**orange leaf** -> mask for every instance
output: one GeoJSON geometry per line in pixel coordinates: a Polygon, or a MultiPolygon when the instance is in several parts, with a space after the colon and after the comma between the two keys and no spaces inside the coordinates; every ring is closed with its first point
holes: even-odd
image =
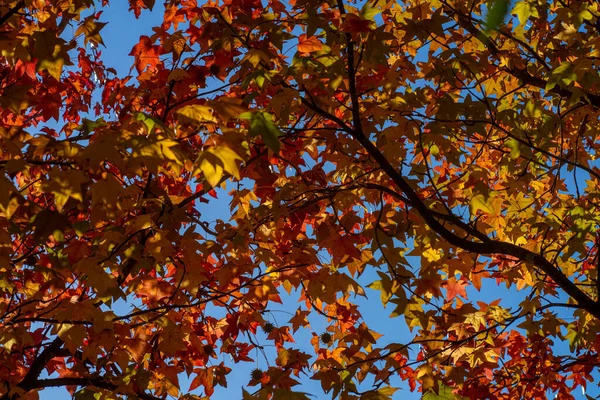
{"type": "Polygon", "coordinates": [[[141,36],[139,41],[133,48],[129,54],[130,55],[135,57],[135,66],[138,74],[142,73],[147,66],[150,66],[150,68],[154,68],[160,61],[161,47],[153,44],[152,40],[147,36],[141,36]]]}
{"type": "Polygon", "coordinates": [[[445,289],[447,290],[446,295],[446,299],[449,300],[455,299],[454,298],[459,295],[465,299],[467,298],[466,287],[467,283],[462,280],[458,281],[454,278],[452,278],[447,281],[445,289]]]}
{"type": "Polygon", "coordinates": [[[316,37],[312,35],[309,39],[305,34],[299,36],[298,51],[302,53],[310,53],[322,50],[324,44],[316,37]]]}

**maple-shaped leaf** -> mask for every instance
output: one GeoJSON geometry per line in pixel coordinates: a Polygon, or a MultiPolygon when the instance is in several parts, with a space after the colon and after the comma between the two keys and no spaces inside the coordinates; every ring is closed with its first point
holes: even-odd
{"type": "Polygon", "coordinates": [[[191,105],[185,106],[177,110],[177,112],[180,121],[193,124],[197,126],[203,123],[212,122],[216,122],[216,119],[212,112],[212,108],[204,105],[197,104],[195,105],[191,105]]]}
{"type": "Polygon", "coordinates": [[[295,392],[284,389],[273,389],[273,395],[275,399],[288,400],[310,400],[310,398],[307,393],[301,392],[295,392]]]}
{"type": "Polygon", "coordinates": [[[487,33],[488,33],[498,28],[503,21],[507,14],[509,10],[510,0],[489,0],[487,5],[488,11],[487,18],[485,24],[485,28],[487,33]]]}
{"type": "Polygon", "coordinates": [[[439,387],[438,391],[428,391],[422,395],[422,400],[467,400],[463,397],[452,393],[456,390],[441,383],[437,386],[439,387]]]}
{"type": "Polygon", "coordinates": [[[295,313],[294,317],[291,318],[289,322],[292,324],[292,328],[294,333],[301,327],[305,327],[310,325],[307,318],[310,314],[310,312],[305,310],[304,311],[299,308],[298,308],[295,313]]]}
{"type": "Polygon", "coordinates": [[[58,212],[45,209],[33,216],[31,222],[33,230],[33,239],[37,242],[45,241],[50,235],[57,241],[64,241],[64,231],[66,231],[69,226],[69,221],[64,215],[58,212]]]}
{"type": "Polygon", "coordinates": [[[13,85],[3,89],[1,93],[0,100],[0,106],[7,109],[11,110],[13,113],[18,114],[27,109],[30,103],[30,97],[29,92],[32,87],[25,85],[13,85]]]}
{"type": "Polygon", "coordinates": [[[132,49],[129,55],[135,58],[134,65],[139,75],[148,67],[153,68],[160,63],[160,56],[162,52],[162,48],[160,46],[153,44],[152,40],[149,36],[141,36],[139,41],[132,49]]]}
{"type": "Polygon", "coordinates": [[[323,43],[315,36],[308,37],[304,34],[299,36],[298,41],[298,51],[302,53],[310,53],[322,50],[323,48],[323,43]]]}
{"type": "Polygon", "coordinates": [[[49,30],[45,30],[35,32],[32,37],[33,43],[34,44],[32,54],[37,60],[37,65],[36,67],[38,71],[46,70],[52,76],[59,81],[64,65],[71,65],[70,58],[68,54],[70,48],[65,41],[65,40],[57,36],[57,33],[49,30]]]}
{"type": "Polygon", "coordinates": [[[214,389],[213,368],[200,369],[197,369],[193,372],[197,375],[191,382],[189,390],[191,391],[201,386],[203,387],[203,389],[207,396],[209,396],[214,393],[214,389]]]}
{"type": "Polygon", "coordinates": [[[446,290],[446,299],[451,300],[458,296],[460,296],[466,299],[467,297],[466,288],[467,284],[462,279],[458,280],[454,278],[452,278],[447,281],[445,286],[446,290]]]}
{"type": "Polygon", "coordinates": [[[225,172],[233,175],[236,179],[240,179],[239,170],[237,164],[237,160],[244,160],[233,150],[226,146],[217,146],[208,149],[200,154],[195,163],[198,169],[193,172],[195,174],[201,170],[209,184],[213,187],[217,186],[223,177],[225,172]]]}
{"type": "Polygon", "coordinates": [[[136,18],[139,18],[143,9],[149,9],[150,11],[154,8],[155,0],[129,0],[129,10],[133,11],[136,18]]]}
{"type": "Polygon", "coordinates": [[[389,400],[393,399],[393,396],[396,391],[400,389],[396,388],[390,387],[385,387],[375,390],[371,390],[364,393],[361,397],[361,399],[370,400],[389,400]]]}
{"type": "Polygon", "coordinates": [[[274,124],[272,115],[265,112],[248,112],[240,115],[240,118],[250,120],[250,129],[249,131],[252,136],[260,136],[268,147],[275,153],[279,152],[281,144],[279,138],[282,134],[278,127],[274,124]]]}
{"type": "Polygon", "coordinates": [[[20,196],[16,188],[12,182],[8,178],[4,176],[0,176],[0,211],[4,217],[9,220],[12,216],[17,210],[21,201],[20,196]]]}
{"type": "Polygon", "coordinates": [[[76,36],[80,35],[84,35],[84,44],[91,42],[96,45],[100,44],[104,45],[100,32],[106,25],[108,23],[97,22],[97,15],[91,15],[83,20],[80,24],[78,28],[75,33],[76,36]]]}
{"type": "Polygon", "coordinates": [[[49,180],[44,181],[42,184],[42,188],[45,192],[53,194],[55,199],[55,204],[58,210],[61,211],[69,199],[71,198],[80,202],[83,201],[83,186],[89,181],[89,177],[82,171],[78,170],[68,170],[62,171],[57,168],[54,168],[49,175],[49,180]]]}
{"type": "MultiPolygon", "coordinates": [[[[240,388],[226,389],[228,371],[250,367],[254,395],[242,390],[243,399],[299,398],[388,399],[400,396],[390,384],[401,381],[427,399],[469,398],[544,399],[551,392],[564,399],[590,382],[600,352],[597,271],[600,242],[599,96],[597,7],[595,2],[571,1],[551,7],[542,1],[458,0],[391,1],[167,1],[138,27],[145,31],[130,53],[137,79],[107,67],[110,61],[96,46],[111,28],[99,19],[112,12],[107,0],[8,0],[0,4],[0,314],[0,398],[32,398],[46,385],[64,385],[79,398],[200,398],[184,392],[183,371],[204,397],[238,397],[240,388]],[[367,324],[391,304],[403,323],[382,324],[378,334],[367,324]],[[308,379],[318,380],[314,395],[291,390],[308,379]],[[475,305],[466,298],[470,286],[480,291],[475,305]],[[298,309],[282,325],[277,313],[298,309]],[[368,283],[379,295],[359,297],[368,283]],[[387,343],[394,336],[404,336],[402,343],[387,343]],[[509,8],[514,18],[503,24],[509,8]],[[67,67],[76,55],[77,67],[67,67]]],[[[132,18],[154,7],[155,0],[128,0],[132,18]]],[[[128,58],[116,47],[109,56],[128,58]]]]}
{"type": "Polygon", "coordinates": [[[207,102],[208,106],[215,110],[218,116],[226,121],[239,118],[243,113],[247,112],[247,107],[244,105],[243,100],[224,96],[219,98],[216,100],[207,102]]]}

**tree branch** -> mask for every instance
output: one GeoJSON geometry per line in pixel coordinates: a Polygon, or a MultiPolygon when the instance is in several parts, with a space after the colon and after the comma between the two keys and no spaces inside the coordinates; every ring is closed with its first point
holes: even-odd
{"type": "Polygon", "coordinates": [[[0,26],[7,22],[8,20],[22,8],[26,5],[24,0],[21,0],[16,3],[14,7],[13,7],[7,12],[4,15],[0,16],[0,26]]]}
{"type": "MultiPolygon", "coordinates": [[[[81,386],[83,387],[94,386],[101,389],[107,389],[111,391],[114,391],[118,389],[118,385],[112,383],[100,377],[66,377],[62,378],[57,378],[36,380],[31,389],[38,389],[50,387],[73,386],[81,386]]],[[[162,400],[162,399],[143,392],[141,393],[136,393],[136,395],[139,399],[146,400],[162,400]]]]}
{"type": "MultiPolygon", "coordinates": [[[[55,351],[59,350],[63,344],[63,340],[58,337],[53,340],[53,342],[49,345],[36,357],[27,373],[20,383],[15,387],[27,391],[34,389],[39,376],[46,365],[54,356],[55,351]]],[[[10,394],[10,388],[9,391],[0,398],[0,400],[12,400],[18,398],[15,396],[10,394]]]]}

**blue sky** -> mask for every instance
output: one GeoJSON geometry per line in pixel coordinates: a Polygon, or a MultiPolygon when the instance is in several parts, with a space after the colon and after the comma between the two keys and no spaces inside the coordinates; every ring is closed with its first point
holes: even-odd
{"type": "MultiPolygon", "coordinates": [[[[113,0],[102,16],[102,20],[110,23],[101,32],[107,48],[102,48],[103,58],[106,65],[116,69],[120,77],[129,73],[134,59],[128,55],[132,46],[137,43],[140,35],[151,35],[151,27],[160,24],[162,17],[161,7],[158,1],[153,12],[144,11],[139,21],[135,19],[132,13],[127,11],[127,2],[113,0]]],[[[389,314],[393,308],[384,309],[381,305],[378,292],[366,288],[368,299],[358,298],[357,300],[366,323],[372,329],[384,335],[380,340],[382,345],[392,342],[402,343],[411,341],[413,336],[408,329],[402,317],[390,319],[389,314]]],[[[241,398],[241,387],[247,383],[251,370],[258,367],[264,369],[268,366],[266,359],[273,359],[274,348],[265,347],[265,358],[258,349],[254,354],[255,362],[235,365],[227,357],[219,356],[233,370],[228,377],[228,389],[217,388],[213,398],[241,398]]],[[[527,293],[508,290],[503,286],[498,286],[489,280],[484,282],[481,293],[470,287],[468,291],[470,301],[491,301],[504,297],[503,305],[517,307],[519,302],[523,300],[527,293]]],[[[297,297],[293,292],[291,296],[282,295],[284,305],[272,305],[268,318],[276,325],[285,325],[298,307],[297,297]]],[[[230,214],[228,197],[225,190],[218,190],[219,199],[208,204],[202,204],[201,209],[204,216],[208,215],[227,220],[230,214]]],[[[323,399],[331,397],[323,395],[318,383],[304,378],[303,385],[297,389],[312,394],[314,399],[323,399]]],[[[68,392],[61,388],[53,388],[42,391],[40,398],[44,400],[71,398],[68,392]]],[[[301,329],[296,336],[296,347],[310,349],[311,331],[301,329]]],[[[327,328],[327,321],[321,315],[313,315],[310,320],[313,332],[320,334],[327,328]]],[[[392,382],[404,389],[396,393],[398,398],[409,400],[421,398],[419,393],[409,393],[408,386],[396,380],[392,382]]],[[[360,282],[364,287],[378,278],[374,270],[368,270],[361,278],[360,282]]],[[[181,387],[184,394],[190,382],[182,376],[181,387]]],[[[568,353],[568,346],[559,346],[564,353],[568,353]]],[[[127,304],[122,304],[123,311],[127,311],[127,304]]],[[[194,394],[202,394],[199,390],[194,394]]],[[[262,339],[259,333],[258,340],[262,339]]]]}

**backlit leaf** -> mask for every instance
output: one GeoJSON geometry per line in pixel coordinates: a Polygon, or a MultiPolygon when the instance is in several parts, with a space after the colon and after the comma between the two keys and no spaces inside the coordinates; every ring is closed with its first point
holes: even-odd
{"type": "Polygon", "coordinates": [[[282,134],[278,127],[274,124],[272,115],[264,112],[248,112],[240,115],[240,118],[250,120],[250,129],[249,131],[252,136],[260,136],[264,142],[274,153],[278,153],[281,145],[279,138],[282,134]]]}

